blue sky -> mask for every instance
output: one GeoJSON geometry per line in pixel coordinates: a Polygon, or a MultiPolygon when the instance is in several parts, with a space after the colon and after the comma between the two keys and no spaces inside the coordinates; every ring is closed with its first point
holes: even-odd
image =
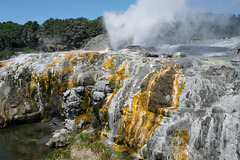
{"type": "Polygon", "coordinates": [[[24,23],[29,20],[35,20],[42,23],[50,17],[63,19],[68,18],[72,18],[85,17],[89,19],[95,19],[103,14],[104,10],[126,10],[131,3],[135,3],[135,0],[0,0],[0,22],[7,21],[13,21],[19,23],[24,23]]]}
{"type": "MultiPolygon", "coordinates": [[[[85,17],[92,20],[102,15],[104,11],[111,11],[115,10],[118,11],[123,10],[127,10],[130,4],[134,4],[137,0],[0,0],[0,22],[7,21],[11,21],[16,22],[22,24],[30,20],[34,21],[35,20],[41,24],[50,17],[63,19],[68,18],[72,18],[85,17]]],[[[192,6],[200,6],[204,8],[208,11],[216,12],[220,12],[222,11],[232,13],[239,13],[240,9],[240,0],[229,0],[231,1],[223,0],[188,0],[188,4],[192,6]]]]}

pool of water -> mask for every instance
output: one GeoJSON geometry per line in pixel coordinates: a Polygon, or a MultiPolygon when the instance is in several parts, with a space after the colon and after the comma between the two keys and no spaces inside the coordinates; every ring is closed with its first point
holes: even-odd
{"type": "Polygon", "coordinates": [[[25,124],[17,125],[13,125],[3,129],[0,129],[0,160],[33,160],[38,159],[44,155],[46,155],[50,150],[45,144],[52,135],[53,132],[57,129],[62,127],[60,121],[56,122],[50,121],[52,122],[38,123],[25,124]],[[54,125],[49,125],[52,124],[54,125]]]}

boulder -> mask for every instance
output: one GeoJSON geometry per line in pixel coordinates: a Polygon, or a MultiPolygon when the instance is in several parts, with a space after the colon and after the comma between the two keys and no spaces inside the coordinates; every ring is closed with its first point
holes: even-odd
{"type": "Polygon", "coordinates": [[[93,94],[93,101],[98,102],[103,99],[105,98],[105,96],[104,92],[99,92],[95,91],[93,94]]]}
{"type": "Polygon", "coordinates": [[[240,57],[238,57],[233,59],[232,58],[231,62],[233,66],[239,66],[240,64],[240,57]]]}
{"type": "Polygon", "coordinates": [[[74,87],[70,89],[72,90],[67,90],[67,91],[63,93],[63,101],[62,108],[63,110],[62,115],[66,118],[74,119],[77,116],[81,113],[82,107],[81,109],[82,101],[83,97],[85,93],[85,88],[82,86],[78,86],[80,87],[74,87]]]}
{"type": "Polygon", "coordinates": [[[70,137],[65,136],[67,137],[63,136],[59,136],[59,137],[52,138],[46,143],[46,147],[47,146],[51,148],[58,148],[65,147],[69,145],[69,141],[67,140],[71,137],[69,136],[70,137]]]}

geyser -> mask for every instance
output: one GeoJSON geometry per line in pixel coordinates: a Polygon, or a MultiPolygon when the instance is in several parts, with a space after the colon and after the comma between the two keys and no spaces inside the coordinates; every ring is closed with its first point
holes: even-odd
{"type": "Polygon", "coordinates": [[[176,14],[181,11],[185,9],[185,0],[174,0],[170,1],[166,0],[137,0],[136,4],[130,6],[126,12],[104,12],[104,18],[106,27],[111,40],[111,44],[113,49],[117,49],[125,43],[130,40],[134,44],[139,44],[143,45],[149,40],[153,39],[157,35],[156,33],[164,24],[168,24],[172,22],[176,14]]]}
{"type": "Polygon", "coordinates": [[[191,4],[186,0],[137,0],[136,4],[132,4],[126,11],[116,12],[117,11],[107,12],[104,13],[104,20],[107,31],[111,41],[111,45],[114,50],[116,50],[126,46],[130,44],[135,44],[140,45],[147,46],[151,45],[156,46],[163,43],[178,43],[184,40],[190,40],[193,38],[212,38],[216,35],[222,34],[224,31],[223,27],[228,24],[230,15],[226,14],[216,14],[208,13],[203,9],[199,9],[198,6],[191,7],[187,4],[191,4]]]}

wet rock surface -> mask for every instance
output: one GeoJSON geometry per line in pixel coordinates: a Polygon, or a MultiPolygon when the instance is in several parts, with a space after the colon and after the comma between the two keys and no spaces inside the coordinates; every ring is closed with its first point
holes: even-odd
{"type": "Polygon", "coordinates": [[[137,157],[143,157],[150,159],[239,159],[240,130],[239,126],[240,118],[240,93],[240,82],[239,67],[231,65],[231,58],[221,57],[185,57],[185,54],[180,52],[167,54],[155,52],[154,48],[148,48],[140,46],[131,46],[116,52],[94,52],[78,51],[67,53],[35,54],[22,55],[8,61],[0,62],[0,128],[13,123],[46,120],[54,116],[63,116],[65,124],[63,128],[56,131],[48,146],[59,147],[67,145],[67,140],[60,136],[71,131],[82,131],[90,128],[96,130],[106,137],[109,143],[115,143],[115,150],[126,151],[137,157]]]}

